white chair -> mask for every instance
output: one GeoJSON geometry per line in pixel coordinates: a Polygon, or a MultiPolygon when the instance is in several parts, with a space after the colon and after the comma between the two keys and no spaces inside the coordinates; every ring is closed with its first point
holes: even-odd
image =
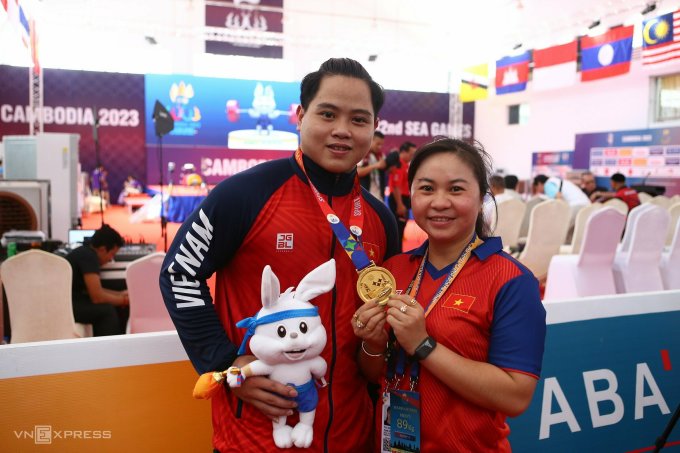
{"type": "Polygon", "coordinates": [[[531,212],[533,211],[534,207],[543,202],[548,200],[537,195],[526,202],[526,208],[524,216],[520,230],[518,244],[525,244],[528,233],[530,221],[531,212]]]}
{"type": "Polygon", "coordinates": [[[660,268],[664,289],[671,290],[680,289],[680,222],[676,221],[674,230],[673,239],[670,248],[667,252],[663,252],[661,257],[660,268]]]}
{"type": "Polygon", "coordinates": [[[166,253],[157,252],[138,259],[129,264],[126,270],[126,283],[130,304],[130,313],[128,327],[128,333],[156,332],[176,329],[170,317],[163,301],[158,282],[161,268],[166,253]]]}
{"type": "Polygon", "coordinates": [[[670,222],[665,244],[666,246],[670,246],[672,242],[674,235],[676,225],[680,222],[680,202],[671,205],[669,209],[670,217],[670,222]]]}
{"type": "Polygon", "coordinates": [[[662,207],[665,209],[669,209],[671,205],[671,199],[668,197],[663,195],[659,195],[651,198],[648,202],[649,203],[662,207]]]}
{"type": "Polygon", "coordinates": [[[578,254],[580,250],[587,221],[591,216],[594,213],[604,207],[601,203],[592,203],[592,204],[584,207],[579,210],[576,217],[574,227],[571,243],[560,247],[560,254],[578,254]]]}
{"type": "Polygon", "coordinates": [[[614,208],[608,207],[592,213],[585,224],[582,244],[579,254],[553,256],[550,263],[547,278],[544,300],[549,301],[582,297],[616,294],[616,289],[612,267],[617,245],[625,224],[626,216],[614,208]]]}
{"type": "Polygon", "coordinates": [[[663,290],[663,284],[659,267],[667,229],[670,218],[669,212],[664,208],[647,203],[650,209],[642,209],[634,222],[628,225],[632,230],[629,246],[616,253],[613,266],[615,281],[618,293],[657,291],[663,290]]]}
{"type": "Polygon", "coordinates": [[[646,203],[653,198],[651,195],[645,192],[638,192],[638,197],[641,204],[646,203]]]}
{"type": "Polygon", "coordinates": [[[632,209],[627,217],[626,225],[624,235],[618,247],[617,252],[628,252],[632,240],[633,226],[637,221],[640,215],[647,210],[652,209],[654,205],[647,203],[643,205],[639,205],[632,209]]]}
{"type": "Polygon", "coordinates": [[[551,258],[559,253],[560,246],[564,243],[567,233],[571,213],[569,205],[561,200],[551,200],[540,203],[532,210],[526,244],[518,259],[533,272],[539,280],[545,279],[551,258]]]}
{"type": "Polygon", "coordinates": [[[671,205],[678,203],[680,203],[680,194],[676,194],[671,197],[671,205]]]}
{"type": "Polygon", "coordinates": [[[0,268],[7,296],[11,330],[11,343],[19,343],[84,337],[88,334],[86,325],[75,323],[72,305],[72,269],[67,260],[59,256],[39,250],[30,250],[18,254],[6,260],[0,268]]]}
{"type": "Polygon", "coordinates": [[[520,230],[526,209],[526,204],[520,199],[513,198],[503,201],[497,205],[498,215],[494,236],[500,236],[505,247],[517,247],[520,230]]]}
{"type": "Polygon", "coordinates": [[[604,205],[608,207],[612,207],[618,210],[624,214],[624,215],[628,213],[629,209],[627,204],[622,200],[618,198],[612,198],[604,202],[604,205]]]}

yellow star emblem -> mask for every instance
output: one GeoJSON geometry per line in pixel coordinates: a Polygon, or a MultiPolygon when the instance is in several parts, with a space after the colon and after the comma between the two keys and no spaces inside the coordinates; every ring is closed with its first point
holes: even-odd
{"type": "Polygon", "coordinates": [[[369,251],[369,255],[372,257],[376,256],[375,255],[375,253],[373,249],[370,249],[369,251]]]}
{"type": "Polygon", "coordinates": [[[463,304],[463,303],[462,299],[458,298],[460,299],[455,300],[454,304],[457,306],[459,306],[463,304]]]}

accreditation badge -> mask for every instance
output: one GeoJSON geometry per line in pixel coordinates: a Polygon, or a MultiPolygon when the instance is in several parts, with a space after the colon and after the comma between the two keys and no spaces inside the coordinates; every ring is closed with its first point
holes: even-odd
{"type": "Polygon", "coordinates": [[[420,402],[420,397],[419,392],[403,390],[391,390],[389,397],[390,441],[390,452],[403,453],[409,453],[420,452],[420,413],[421,409],[420,402]]]}

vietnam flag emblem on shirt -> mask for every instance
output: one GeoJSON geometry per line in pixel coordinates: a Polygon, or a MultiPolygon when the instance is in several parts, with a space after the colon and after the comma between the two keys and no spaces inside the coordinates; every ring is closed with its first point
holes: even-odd
{"type": "Polygon", "coordinates": [[[634,26],[630,26],[614,28],[603,34],[593,37],[580,37],[581,49],[581,81],[590,81],[623,74],[629,72],[632,54],[632,45],[634,26]]]}
{"type": "Polygon", "coordinates": [[[468,313],[474,302],[476,298],[474,296],[464,295],[452,293],[446,299],[443,304],[443,308],[450,308],[458,310],[463,312],[468,313]]]}

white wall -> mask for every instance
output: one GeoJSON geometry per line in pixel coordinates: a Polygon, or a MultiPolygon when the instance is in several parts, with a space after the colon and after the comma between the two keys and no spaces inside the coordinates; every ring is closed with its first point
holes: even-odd
{"type": "Polygon", "coordinates": [[[678,126],[678,123],[656,124],[651,121],[651,78],[661,74],[680,72],[680,62],[659,70],[643,69],[639,59],[633,61],[630,73],[597,81],[579,82],[571,87],[548,91],[534,91],[530,82],[524,92],[491,97],[476,103],[475,118],[475,137],[493,157],[495,167],[525,179],[530,176],[532,151],[561,151],[574,149],[575,134],[582,133],[651,128],[667,126],[678,126]],[[527,125],[508,125],[508,105],[528,103],[531,111],[527,125]]]}

